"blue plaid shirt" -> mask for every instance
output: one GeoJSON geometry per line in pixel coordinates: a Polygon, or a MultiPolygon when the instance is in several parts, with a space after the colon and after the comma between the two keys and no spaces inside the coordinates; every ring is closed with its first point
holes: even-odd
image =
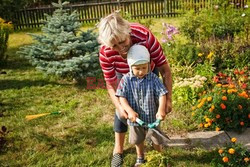
{"type": "MultiPolygon", "coordinates": [[[[152,123],[156,121],[156,115],[159,105],[159,97],[164,95],[168,93],[168,92],[158,77],[158,76],[151,72],[144,77],[145,78],[140,79],[130,73],[128,73],[122,77],[116,92],[116,96],[126,98],[130,106],[134,111],[138,113],[140,119],[146,123],[152,123]]],[[[136,123],[134,123],[130,121],[128,121],[129,125],[132,126],[140,126],[136,123]]]]}

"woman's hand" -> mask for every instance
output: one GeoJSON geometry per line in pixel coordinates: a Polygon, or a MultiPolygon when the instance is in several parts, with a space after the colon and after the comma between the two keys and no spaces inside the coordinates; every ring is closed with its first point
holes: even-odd
{"type": "Polygon", "coordinates": [[[156,118],[162,121],[163,120],[164,120],[166,116],[166,112],[164,111],[158,111],[156,114],[156,118]]]}

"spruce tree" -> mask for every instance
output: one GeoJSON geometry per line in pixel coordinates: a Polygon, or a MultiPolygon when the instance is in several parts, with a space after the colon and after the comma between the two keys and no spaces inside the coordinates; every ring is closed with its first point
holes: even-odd
{"type": "Polygon", "coordinates": [[[80,25],[79,19],[77,12],[75,11],[70,14],[67,10],[62,8],[69,3],[67,2],[62,3],[61,0],[57,3],[52,3],[53,6],[57,8],[54,12],[52,16],[46,15],[47,19],[42,29],[42,35],[30,34],[35,41],[33,44],[23,47],[19,50],[20,55],[24,57],[30,61],[36,68],[49,74],[56,75],[65,78],[69,78],[74,79],[78,81],[83,79],[88,76],[94,77],[100,73],[100,69],[98,57],[98,50],[99,45],[96,39],[96,35],[93,31],[89,30],[85,32],[79,31],[80,25]]]}

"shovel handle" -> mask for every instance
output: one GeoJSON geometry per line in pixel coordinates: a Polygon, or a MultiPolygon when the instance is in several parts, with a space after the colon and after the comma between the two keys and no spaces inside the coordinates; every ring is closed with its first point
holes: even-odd
{"type": "MultiPolygon", "coordinates": [[[[159,119],[156,120],[156,121],[152,123],[147,125],[148,128],[154,128],[158,126],[160,124],[161,120],[159,119]]],[[[138,118],[136,118],[136,122],[141,126],[145,125],[145,122],[138,118]]]]}

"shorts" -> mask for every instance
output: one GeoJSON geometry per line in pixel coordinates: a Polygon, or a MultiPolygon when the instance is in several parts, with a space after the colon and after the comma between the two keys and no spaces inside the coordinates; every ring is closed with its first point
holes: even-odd
{"type": "MultiPolygon", "coordinates": [[[[120,118],[119,114],[116,110],[115,114],[116,112],[114,119],[114,132],[120,133],[124,133],[127,132],[128,129],[127,120],[123,118],[120,118]]],[[[159,72],[157,68],[156,69],[156,66],[152,72],[156,74],[159,78],[159,72]]],[[[121,79],[123,75],[120,73],[116,72],[116,74],[119,81],[121,79]]]]}
{"type": "MultiPolygon", "coordinates": [[[[129,143],[132,144],[138,145],[139,144],[143,142],[143,140],[144,142],[148,131],[148,128],[143,127],[139,126],[129,126],[129,143]]],[[[164,143],[163,139],[157,134],[153,131],[153,133],[150,139],[151,139],[152,142],[157,145],[160,145],[164,143]]],[[[160,131],[160,128],[158,127],[155,128],[160,131]]]]}

